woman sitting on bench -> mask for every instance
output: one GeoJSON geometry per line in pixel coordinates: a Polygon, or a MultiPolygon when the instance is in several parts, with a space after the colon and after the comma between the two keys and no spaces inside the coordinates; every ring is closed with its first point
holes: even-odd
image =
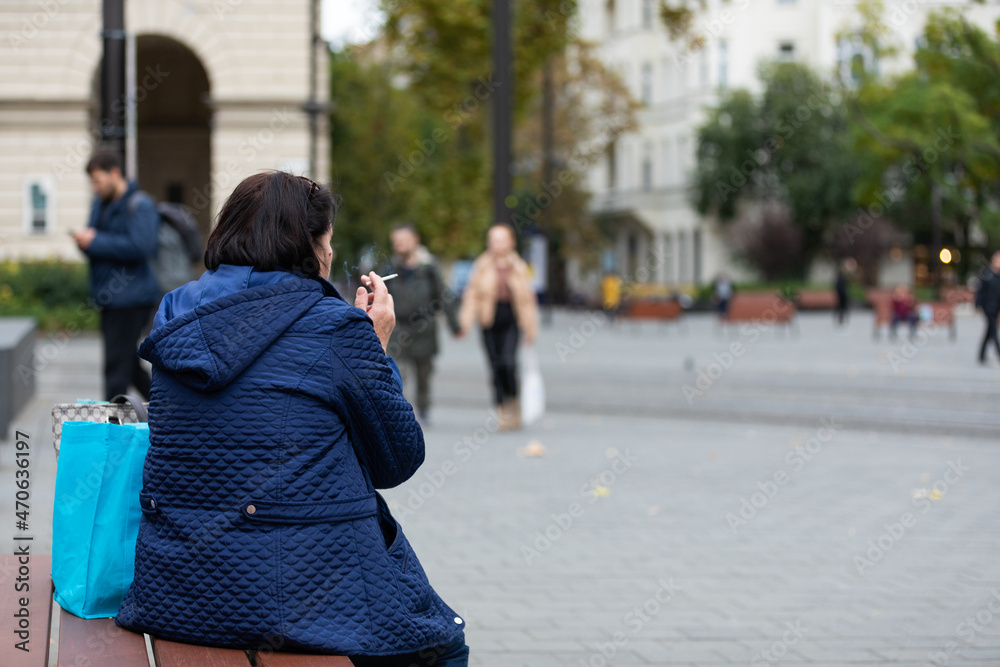
{"type": "Polygon", "coordinates": [[[910,327],[910,336],[911,340],[915,336],[919,319],[915,306],[915,302],[913,296],[905,285],[897,285],[892,294],[892,306],[890,326],[890,337],[895,340],[897,325],[901,322],[908,322],[910,327]]]}
{"type": "Polygon", "coordinates": [[[335,200],[328,190],[305,178],[279,172],[253,175],[238,185],[223,207],[206,251],[206,274],[165,296],[140,354],[154,366],[149,422],[151,444],[145,463],[134,579],[115,621],[124,628],[175,641],[224,647],[348,655],[356,666],[468,665],[463,620],[437,596],[401,529],[375,489],[396,487],[414,474],[424,459],[424,437],[403,394],[398,369],[384,351],[395,322],[392,301],[379,275],[367,276],[372,293],[360,287],[352,304],[344,301],[328,281],[335,200]]]}

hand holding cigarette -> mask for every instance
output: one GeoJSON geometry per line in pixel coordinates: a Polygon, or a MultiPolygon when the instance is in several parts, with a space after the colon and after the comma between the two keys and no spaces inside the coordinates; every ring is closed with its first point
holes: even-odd
{"type": "Polygon", "coordinates": [[[387,348],[389,337],[395,325],[395,317],[393,300],[384,283],[385,279],[372,272],[366,276],[362,276],[362,281],[373,290],[368,293],[364,286],[358,288],[355,300],[355,306],[365,311],[372,320],[375,330],[384,350],[387,348]]]}

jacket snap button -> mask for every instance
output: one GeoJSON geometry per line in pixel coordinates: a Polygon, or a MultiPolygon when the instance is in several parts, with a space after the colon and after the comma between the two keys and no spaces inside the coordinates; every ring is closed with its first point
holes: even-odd
{"type": "Polygon", "coordinates": [[[463,622],[461,618],[460,617],[456,617],[455,616],[454,621],[456,624],[460,624],[463,622]]]}
{"type": "Polygon", "coordinates": [[[253,505],[249,505],[246,510],[248,514],[253,515],[256,511],[256,507],[253,505]]]}

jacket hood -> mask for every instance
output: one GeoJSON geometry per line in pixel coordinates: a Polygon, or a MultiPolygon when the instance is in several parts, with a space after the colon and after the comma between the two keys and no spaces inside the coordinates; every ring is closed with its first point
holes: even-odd
{"type": "Polygon", "coordinates": [[[206,272],[201,278],[166,294],[155,317],[153,331],[139,348],[139,356],[186,385],[200,391],[216,391],[225,387],[237,378],[281,335],[325,296],[340,297],[334,288],[324,280],[282,271],[260,272],[250,267],[222,265],[218,270],[206,272]]]}

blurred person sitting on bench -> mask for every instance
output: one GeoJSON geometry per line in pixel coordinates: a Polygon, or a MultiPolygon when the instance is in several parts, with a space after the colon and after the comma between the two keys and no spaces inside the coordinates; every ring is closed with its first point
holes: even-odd
{"type": "Polygon", "coordinates": [[[910,327],[910,339],[915,336],[919,318],[916,310],[914,297],[905,285],[900,284],[895,287],[892,293],[891,308],[890,333],[891,338],[895,339],[897,325],[901,322],[908,322],[910,327]]]}

